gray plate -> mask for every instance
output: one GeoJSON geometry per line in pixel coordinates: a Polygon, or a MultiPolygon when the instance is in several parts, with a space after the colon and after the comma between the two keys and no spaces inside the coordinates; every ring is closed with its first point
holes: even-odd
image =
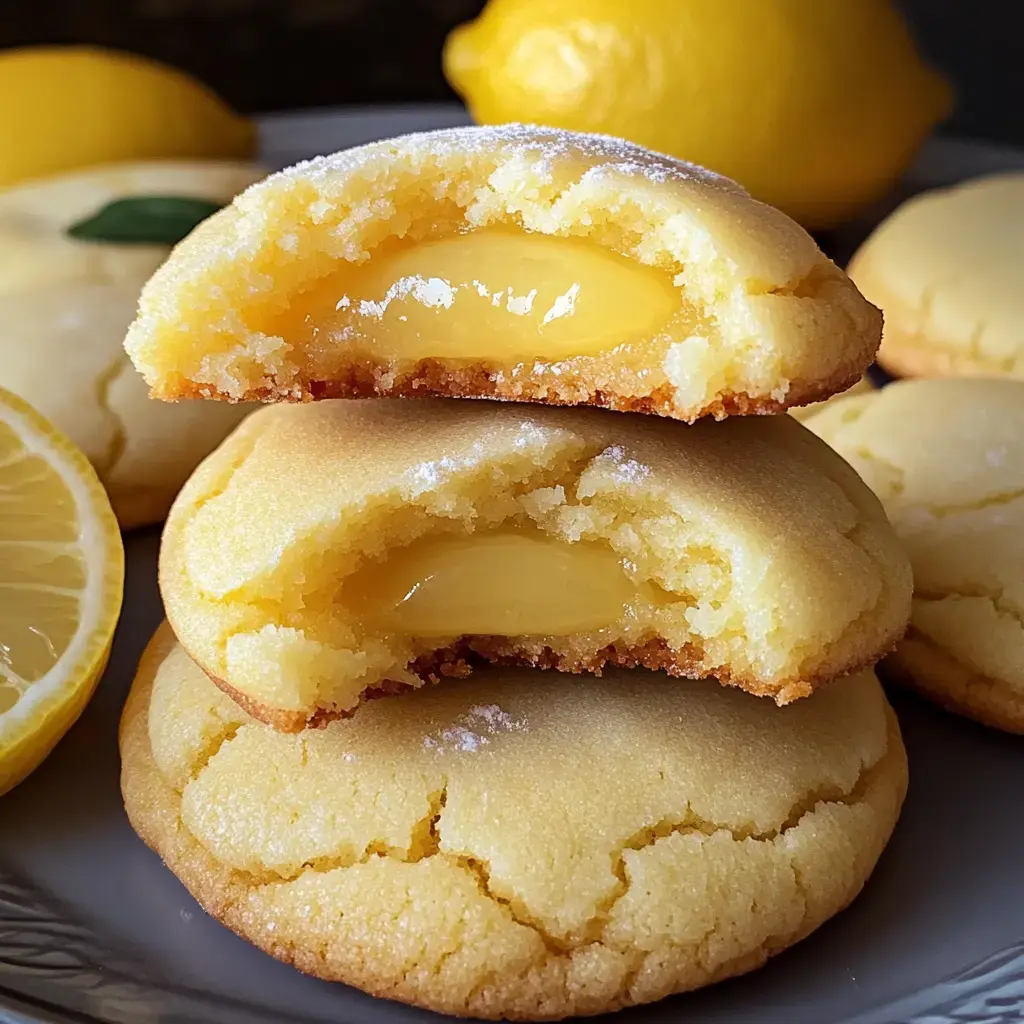
{"type": "MultiPolygon", "coordinates": [[[[303,976],[256,951],[204,915],[185,890],[131,832],[118,791],[117,718],[138,657],[161,615],[155,580],[157,534],[154,530],[129,537],[126,603],[108,672],[85,715],[39,771],[0,802],[0,1022],[238,1023],[284,1021],[306,1024],[395,1024],[442,1019],[303,976]]],[[[895,694],[913,769],[910,794],[895,837],[860,899],[816,934],[753,975],[617,1015],[616,1022],[747,1024],[1007,1024],[1024,1020],[1024,817],[1020,810],[1024,765],[1020,741],[974,726],[906,696],[895,694]]],[[[264,156],[270,166],[404,131],[463,122],[465,115],[455,107],[278,116],[264,122],[264,156]]],[[[926,148],[912,179],[930,184],[1024,163],[1024,155],[944,141],[926,148]]],[[[838,251],[855,241],[849,234],[831,240],[838,251]]]]}

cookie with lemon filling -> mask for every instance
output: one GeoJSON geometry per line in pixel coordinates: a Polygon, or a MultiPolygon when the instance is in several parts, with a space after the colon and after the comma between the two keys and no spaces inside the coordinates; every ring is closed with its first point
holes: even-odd
{"type": "Polygon", "coordinates": [[[178,638],[196,661],[258,717],[288,730],[349,711],[368,693],[464,673],[480,658],[597,673],[607,662],[661,668],[679,676],[714,676],[784,703],[807,694],[817,683],[872,662],[901,635],[909,612],[910,569],[876,499],[844,461],[790,417],[742,418],[693,425],[594,410],[444,401],[383,399],[272,406],[253,415],[199,468],[175,501],[164,534],[159,571],[165,606],[178,638]]]}
{"type": "Polygon", "coordinates": [[[907,763],[895,717],[870,672],[837,681],[814,697],[783,709],[706,681],[681,687],[659,674],[617,671],[605,679],[588,681],[506,668],[366,706],[356,717],[293,736],[252,721],[210,683],[164,628],[144,657],[121,721],[122,789],[130,822],[210,914],[262,949],[303,971],[392,999],[472,1018],[553,1019],[641,1004],[753,969],[807,935],[856,896],[889,838],[907,787],[907,763]]]}
{"type": "Polygon", "coordinates": [[[880,316],[792,219],[754,200],[728,179],[619,140],[520,125],[451,129],[376,143],[285,170],[250,190],[187,239],[149,283],[125,346],[158,398],[283,399],[429,394],[603,406],[693,420],[708,414],[767,412],[819,400],[852,384],[870,362],[881,334],[880,316]]]}

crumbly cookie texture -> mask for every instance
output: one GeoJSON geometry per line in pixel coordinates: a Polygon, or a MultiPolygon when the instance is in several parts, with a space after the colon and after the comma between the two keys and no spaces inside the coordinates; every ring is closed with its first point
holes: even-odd
{"type": "Polygon", "coordinates": [[[876,229],[851,261],[848,273],[864,294],[884,311],[885,327],[878,362],[897,377],[1024,376],[1024,337],[1019,326],[1024,318],[1024,295],[1020,286],[1024,268],[1019,226],[1024,218],[1024,172],[985,176],[952,188],[929,191],[907,201],[876,229]]]}
{"type": "MultiPolygon", "coordinates": [[[[407,136],[335,154],[272,175],[192,233],[146,287],[125,347],[157,396],[276,400],[426,394],[604,406],[692,420],[702,416],[775,411],[825,398],[851,385],[870,363],[881,335],[881,317],[793,220],[755,201],[728,179],[617,139],[521,125],[461,128],[407,136]],[[430,347],[389,354],[357,343],[345,333],[309,333],[302,303],[331,275],[339,275],[338,308],[347,298],[344,276],[414,246],[498,228],[524,237],[571,240],[628,263],[616,281],[653,270],[664,275],[680,316],[677,329],[657,328],[625,346],[616,342],[595,353],[550,355],[540,332],[536,351],[525,357],[486,351],[458,358],[430,347]]],[[[564,306],[603,299],[570,291],[561,297],[564,306]]],[[[450,301],[417,277],[435,308],[450,301]]],[[[530,295],[513,297],[529,306],[530,295]]]]}
{"type": "MultiPolygon", "coordinates": [[[[790,417],[744,418],[685,426],[671,421],[592,410],[385,399],[274,406],[255,413],[198,469],[173,505],[163,537],[159,578],[168,618],[189,654],[256,715],[282,728],[295,728],[351,709],[385,680],[415,686],[442,675],[466,673],[475,657],[579,671],[599,672],[605,663],[638,664],[693,678],[710,675],[786,704],[837,675],[872,664],[894,645],[906,626],[912,584],[909,565],[875,497],[843,460],[790,417]],[[431,628],[398,624],[374,611],[373,588],[407,553],[463,539],[466,576],[455,589],[486,591],[471,569],[487,574],[487,551],[473,548],[511,529],[550,543],[554,562],[585,551],[600,562],[595,584],[567,586],[544,561],[513,589],[511,564],[492,570],[502,593],[527,595],[507,612],[513,622],[531,614],[552,588],[565,593],[543,622],[506,631],[480,625],[473,608],[460,607],[431,628]],[[604,587],[626,588],[608,617],[582,626],[551,626],[604,587]]],[[[591,569],[574,562],[567,574],[575,581],[591,569]]]]}
{"type": "Polygon", "coordinates": [[[806,424],[845,457],[879,496],[910,558],[915,578],[911,631],[884,666],[934,699],[984,723],[1013,732],[1024,731],[1024,381],[962,380],[901,381],[875,394],[838,400],[806,424]]]}
{"type": "Polygon", "coordinates": [[[892,832],[906,789],[908,767],[895,718],[870,672],[844,679],[785,710],[707,682],[679,688],[659,674],[617,672],[600,682],[501,670],[369,705],[356,717],[290,736],[250,720],[197,669],[164,626],[145,654],[121,721],[122,788],[131,824],[210,913],[256,946],[306,972],[441,1012],[491,1018],[554,1019],[644,1003],[756,968],[843,908],[860,890],[892,832]]]}
{"type": "Polygon", "coordinates": [[[123,350],[124,333],[136,314],[139,294],[145,282],[170,251],[169,246],[86,242],[69,237],[67,229],[116,200],[142,195],[189,196],[224,203],[265,173],[253,165],[204,161],[164,161],[110,165],[44,179],[0,192],[0,384],[30,402],[72,438],[96,467],[123,529],[163,520],[175,495],[194,468],[250,410],[197,402],[166,404],[149,401],[147,387],[123,350]]]}

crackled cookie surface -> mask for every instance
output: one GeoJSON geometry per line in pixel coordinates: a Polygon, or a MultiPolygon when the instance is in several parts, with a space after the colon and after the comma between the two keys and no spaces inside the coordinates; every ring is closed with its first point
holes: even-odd
{"type": "Polygon", "coordinates": [[[906,790],[906,761],[896,721],[871,673],[841,679],[811,698],[783,709],[707,682],[680,687],[660,674],[618,671],[599,681],[500,669],[366,706],[356,717],[295,735],[279,733],[247,717],[198,670],[164,626],[144,657],[121,722],[122,788],[131,823],[210,913],[262,949],[306,972],[357,986],[376,995],[462,1015],[538,1019],[595,1013],[656,999],[755,968],[820,925],[856,896],[890,835],[906,790]]]}
{"type": "Polygon", "coordinates": [[[427,394],[607,406],[621,410],[653,412],[690,421],[707,414],[768,412],[821,399],[852,384],[870,362],[880,337],[880,316],[794,221],[752,199],[729,180],[616,139],[518,125],[462,128],[402,137],[337,154],[273,175],[193,233],[148,285],[125,346],[158,397],[204,396],[240,400],[427,394]]]}
{"type": "Polygon", "coordinates": [[[884,337],[877,360],[896,376],[1024,376],[1024,289],[1024,229],[1024,172],[983,177],[955,187],[927,192],[906,202],[875,230],[850,263],[850,275],[862,292],[885,313],[884,337]]]}
{"type": "Polygon", "coordinates": [[[578,671],[599,671],[605,663],[640,664],[687,676],[712,675],[784,703],[843,672],[873,663],[902,634],[909,610],[911,571],[875,497],[833,451],[789,417],[743,417],[694,425],[601,411],[445,401],[380,399],[272,406],[251,416],[192,476],[169,515],[161,553],[161,587],[168,616],[189,654],[255,714],[285,729],[352,709],[367,692],[464,672],[481,657],[578,671]]]}
{"type": "Polygon", "coordinates": [[[247,163],[171,162],[117,164],[42,180],[0,192],[0,384],[27,400],[71,437],[96,467],[123,529],[161,520],[190,472],[243,417],[248,408],[194,402],[167,404],[150,401],[147,388],[123,350],[124,333],[134,318],[142,285],[170,251],[169,245],[84,241],[68,236],[69,227],[94,215],[111,202],[139,196],[193,197],[223,204],[261,175],[260,169],[247,163]]]}
{"type": "Polygon", "coordinates": [[[840,400],[806,424],[846,457],[878,495],[910,557],[916,581],[910,632],[884,664],[889,670],[937,701],[991,726],[1024,733],[1024,382],[1001,380],[933,380],[896,383],[872,395],[840,400]]]}

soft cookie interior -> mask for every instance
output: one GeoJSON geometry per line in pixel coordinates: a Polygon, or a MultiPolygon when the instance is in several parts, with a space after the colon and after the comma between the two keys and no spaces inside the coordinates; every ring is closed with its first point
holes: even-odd
{"type": "Polygon", "coordinates": [[[148,287],[126,345],[159,398],[199,395],[228,398],[356,397],[423,393],[601,405],[692,420],[709,413],[771,411],[825,397],[853,382],[870,360],[880,336],[879,316],[798,225],[711,173],[612,140],[523,128],[433,133],[366,147],[274,176],[199,229],[148,287]]]}
{"type": "Polygon", "coordinates": [[[715,676],[783,703],[810,692],[815,683],[874,660],[903,631],[910,597],[909,568],[873,496],[833,452],[787,417],[692,427],[590,411],[481,406],[475,403],[379,401],[273,407],[246,423],[200,470],[179,497],[165,533],[160,575],[167,611],[186,650],[257,715],[287,729],[350,710],[367,695],[467,671],[479,658],[596,673],[608,662],[662,668],[677,676],[715,676]]]}

